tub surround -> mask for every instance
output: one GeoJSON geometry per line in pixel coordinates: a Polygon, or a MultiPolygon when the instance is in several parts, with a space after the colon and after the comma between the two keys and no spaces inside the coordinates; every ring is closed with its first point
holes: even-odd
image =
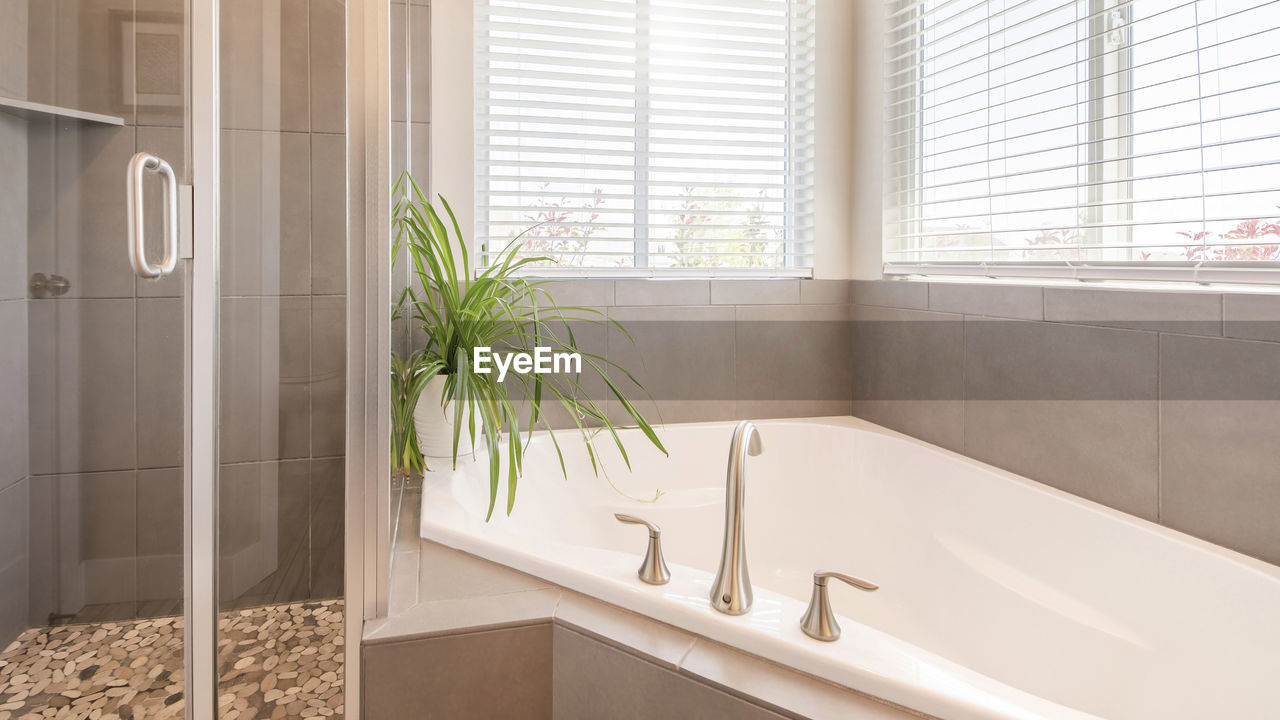
{"type": "Polygon", "coordinates": [[[853,414],[1058,488],[1278,565],[1280,560],[1280,481],[1272,470],[1280,464],[1280,446],[1273,439],[1280,416],[1280,295],[1195,289],[1141,290],[887,280],[854,282],[853,414]]]}
{"type": "MultiPolygon", "coordinates": [[[[635,375],[643,390],[622,379],[620,384],[648,419],[670,423],[731,420],[741,417],[798,417],[849,414],[852,404],[851,366],[839,360],[851,354],[849,287],[848,281],[781,279],[759,280],[587,279],[551,282],[547,287],[559,304],[592,307],[626,326],[629,338],[616,328],[586,327],[577,333],[584,351],[603,354],[635,375]]],[[[627,420],[603,387],[588,385],[586,389],[603,401],[612,418],[627,420]]],[[[573,420],[552,414],[554,427],[572,427],[573,420]]]]}
{"type": "MultiPolygon", "coordinates": [[[[1280,389],[1270,368],[1280,367],[1280,295],[1184,288],[1142,290],[963,282],[802,280],[575,279],[548,285],[558,302],[599,308],[637,330],[634,344],[614,334],[584,332],[585,344],[632,368],[656,400],[641,407],[667,423],[852,414],[1048,485],[1280,565],[1280,485],[1265,469],[1280,466],[1280,449],[1268,429],[1280,425],[1280,389]],[[848,320],[848,336],[837,328],[842,316],[848,320]]],[[[551,414],[555,427],[571,426],[571,420],[551,414]]]]}
{"type": "MultiPolygon", "coordinates": [[[[723,453],[734,424],[712,423],[665,427],[663,432],[670,459],[653,450],[631,452],[631,473],[605,451],[610,481],[593,480],[571,432],[559,438],[571,479],[563,480],[550,438],[536,437],[527,452],[515,514],[484,520],[487,497],[484,464],[463,463],[456,471],[426,477],[423,490],[422,537],[528,572],[550,583],[613,604],[705,639],[901,706],[951,720],[1083,720],[1087,718],[1200,718],[1216,712],[1248,718],[1279,701],[1266,659],[1280,634],[1272,608],[1280,599],[1280,569],[853,418],[761,421],[767,452],[751,461],[747,505],[747,551],[756,603],[749,615],[734,618],[711,610],[707,600],[723,527],[723,453]],[[877,593],[834,592],[831,599],[845,633],[839,642],[821,643],[804,636],[798,624],[811,594],[814,570],[834,570],[860,575],[881,586],[877,593]],[[645,544],[611,517],[618,511],[659,523],[672,579],[666,586],[645,585],[635,576],[645,544]],[[1188,587],[1187,574],[1202,579],[1188,587]]],[[[497,600],[536,614],[546,588],[497,600]]],[[[418,586],[450,588],[449,574],[422,568],[418,586]]],[[[414,623],[402,613],[384,626],[407,628],[414,623]]],[[[502,588],[505,581],[489,576],[478,581],[502,588]]]]}

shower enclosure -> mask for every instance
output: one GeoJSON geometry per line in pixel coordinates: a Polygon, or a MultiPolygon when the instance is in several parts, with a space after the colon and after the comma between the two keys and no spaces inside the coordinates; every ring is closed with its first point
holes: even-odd
{"type": "Polygon", "coordinates": [[[345,6],[341,0],[2,0],[0,14],[0,643],[9,664],[0,669],[0,706],[16,697],[27,704],[12,715],[58,706],[61,717],[80,717],[100,700],[122,717],[264,717],[342,715],[343,554],[347,255],[345,6]],[[41,683],[35,649],[58,642],[75,653],[80,666],[41,683]],[[54,692],[72,676],[81,690],[54,692]]]}

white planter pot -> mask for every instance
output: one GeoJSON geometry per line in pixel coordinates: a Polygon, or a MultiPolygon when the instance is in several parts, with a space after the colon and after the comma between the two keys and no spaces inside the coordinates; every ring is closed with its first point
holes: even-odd
{"type": "MultiPolygon", "coordinates": [[[[442,407],[443,392],[446,380],[445,376],[437,375],[429,381],[421,393],[414,411],[414,421],[420,450],[427,458],[451,458],[453,453],[453,432],[454,410],[452,401],[442,407]]],[[[471,454],[472,450],[468,428],[468,413],[465,409],[461,417],[462,424],[458,446],[458,458],[471,454]]],[[[480,440],[482,430],[481,419],[476,417],[476,439],[480,440]]]]}

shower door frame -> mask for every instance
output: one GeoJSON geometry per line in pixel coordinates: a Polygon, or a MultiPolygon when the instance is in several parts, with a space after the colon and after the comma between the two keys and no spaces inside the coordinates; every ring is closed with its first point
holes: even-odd
{"type": "MultiPolygon", "coordinates": [[[[345,716],[354,720],[360,717],[360,641],[365,621],[386,614],[388,539],[381,530],[388,527],[389,485],[376,479],[390,477],[389,439],[390,231],[390,53],[388,0],[346,0],[346,243],[347,253],[346,446],[344,514],[345,716]]],[[[219,33],[220,0],[186,0],[189,23],[188,77],[191,89],[186,127],[191,145],[192,219],[192,279],[186,337],[184,444],[184,523],[185,717],[189,720],[216,720],[218,687],[218,533],[219,375],[220,60],[219,33]]]]}
{"type": "Polygon", "coordinates": [[[188,396],[185,403],[184,532],[184,683],[185,717],[189,720],[214,720],[217,713],[217,474],[218,470],[219,256],[220,121],[219,110],[219,0],[188,0],[190,102],[187,106],[193,192],[192,213],[193,260],[185,376],[188,396]]]}
{"type": "MultiPolygon", "coordinates": [[[[344,514],[345,717],[360,718],[360,641],[365,621],[386,614],[388,539],[381,530],[387,528],[389,485],[376,479],[390,477],[389,431],[390,197],[389,0],[346,0],[346,243],[347,253],[346,446],[344,514]]],[[[219,371],[220,65],[219,28],[220,0],[186,0],[189,23],[188,77],[191,89],[186,127],[191,145],[192,219],[192,276],[184,369],[185,389],[184,535],[185,711],[186,720],[215,720],[218,714],[218,591],[217,562],[219,423],[219,371]]]]}

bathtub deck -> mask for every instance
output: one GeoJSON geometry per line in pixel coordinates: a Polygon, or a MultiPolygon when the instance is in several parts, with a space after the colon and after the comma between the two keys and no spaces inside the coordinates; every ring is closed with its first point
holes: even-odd
{"type": "Polygon", "coordinates": [[[855,718],[859,720],[917,720],[925,716],[710,641],[688,632],[567,589],[507,567],[418,537],[421,485],[411,484],[403,492],[397,487],[391,498],[399,526],[393,543],[394,555],[389,617],[366,624],[363,642],[365,647],[548,623],[593,638],[690,680],[799,718],[855,718]]]}

